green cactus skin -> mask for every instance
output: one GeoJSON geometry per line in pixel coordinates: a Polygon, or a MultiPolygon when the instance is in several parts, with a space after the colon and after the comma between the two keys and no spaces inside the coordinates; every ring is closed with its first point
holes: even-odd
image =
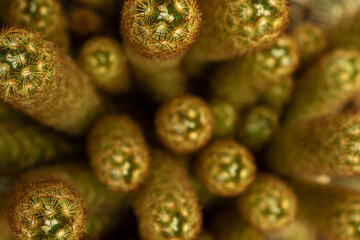
{"type": "Polygon", "coordinates": [[[14,25],[27,27],[43,33],[47,38],[58,45],[58,46],[67,51],[69,48],[69,37],[67,24],[67,20],[61,4],[58,0],[12,0],[10,6],[8,14],[7,23],[10,25],[14,25]]]}
{"type": "Polygon", "coordinates": [[[281,78],[278,82],[270,86],[260,97],[258,101],[259,105],[267,106],[275,111],[280,112],[282,109],[285,103],[287,103],[290,99],[294,86],[293,79],[291,76],[286,76],[281,78]]]}
{"type": "Polygon", "coordinates": [[[269,148],[267,159],[268,164],[272,170],[283,175],[299,178],[312,179],[322,175],[329,176],[351,176],[360,174],[360,155],[359,151],[360,131],[360,114],[341,114],[334,116],[327,116],[305,121],[292,122],[285,125],[278,130],[269,148]]]}
{"type": "Polygon", "coordinates": [[[317,240],[317,238],[313,230],[311,229],[309,224],[303,221],[297,219],[278,231],[275,231],[267,234],[268,240],[317,240]]]}
{"type": "Polygon", "coordinates": [[[297,199],[291,187],[286,183],[274,175],[266,174],[259,174],[255,180],[246,191],[237,198],[237,207],[243,218],[258,228],[264,231],[271,231],[281,229],[289,223],[294,220],[297,209],[297,199]]]}
{"type": "Polygon", "coordinates": [[[80,51],[79,56],[79,61],[81,68],[92,76],[93,83],[100,89],[110,93],[125,92],[129,90],[130,84],[130,78],[127,66],[127,59],[121,45],[114,39],[106,37],[94,37],[85,42],[80,51]]]}
{"type": "Polygon", "coordinates": [[[73,9],[72,8],[69,19],[70,25],[69,27],[72,33],[81,39],[85,39],[90,36],[95,34],[99,34],[104,24],[102,17],[95,11],[89,8],[81,7],[77,7],[73,9]]]}
{"type": "Polygon", "coordinates": [[[1,193],[0,194],[0,239],[3,240],[14,240],[13,236],[12,238],[12,233],[8,225],[8,221],[6,215],[6,196],[1,193]]]}
{"type": "Polygon", "coordinates": [[[245,222],[234,213],[226,210],[223,210],[215,216],[215,217],[212,221],[211,226],[211,230],[216,240],[267,240],[266,236],[260,231],[251,225],[245,222]]]}
{"type": "Polygon", "coordinates": [[[56,135],[56,134],[38,126],[28,124],[14,121],[15,122],[0,122],[0,174],[14,174],[22,172],[24,170],[37,165],[44,164],[60,160],[75,155],[75,149],[69,141],[56,135]]]}
{"type": "Polygon", "coordinates": [[[250,149],[254,151],[259,151],[268,143],[276,129],[278,125],[278,114],[270,108],[262,106],[256,106],[249,109],[244,115],[243,119],[240,124],[236,131],[236,135],[239,141],[250,149]]]}
{"type": "Polygon", "coordinates": [[[149,154],[142,131],[138,125],[126,115],[111,115],[100,120],[93,128],[88,139],[88,151],[90,156],[91,164],[100,181],[112,190],[120,192],[127,192],[135,189],[144,181],[149,169],[149,154]]]}
{"type": "Polygon", "coordinates": [[[253,104],[258,98],[268,87],[277,82],[283,77],[291,74],[296,70],[298,63],[298,55],[297,46],[294,41],[294,40],[285,35],[280,38],[269,48],[255,52],[247,57],[234,60],[226,63],[217,70],[211,80],[211,87],[214,94],[220,98],[227,100],[235,104],[238,109],[253,104]]]}
{"type": "Polygon", "coordinates": [[[43,240],[47,239],[66,240],[79,240],[84,233],[86,224],[86,209],[83,201],[74,188],[66,182],[56,178],[48,178],[37,175],[26,175],[17,182],[9,198],[8,217],[9,224],[14,236],[16,239],[43,240]]]}
{"type": "Polygon", "coordinates": [[[133,193],[132,197],[134,210],[137,217],[140,235],[143,240],[191,240],[196,239],[201,229],[202,221],[202,215],[197,200],[195,191],[184,169],[179,165],[168,155],[159,151],[154,151],[152,154],[152,159],[150,173],[146,183],[133,193]]]}
{"type": "Polygon", "coordinates": [[[309,69],[303,76],[298,83],[293,95],[286,114],[286,121],[302,120],[314,118],[328,114],[333,114],[338,112],[360,89],[360,52],[353,50],[348,50],[338,49],[325,56],[309,69]]]}
{"type": "Polygon", "coordinates": [[[230,136],[234,134],[235,130],[235,127],[238,121],[238,117],[237,112],[235,106],[231,103],[227,101],[223,100],[215,99],[210,102],[210,106],[212,110],[215,120],[213,132],[213,137],[217,138],[220,137],[230,136]]]}
{"type": "Polygon", "coordinates": [[[13,27],[4,29],[0,34],[0,98],[44,124],[73,135],[78,135],[84,132],[100,113],[104,112],[103,100],[96,92],[91,84],[88,76],[77,68],[76,64],[53,44],[44,39],[40,34],[25,29],[13,27]]]}
{"type": "Polygon", "coordinates": [[[327,46],[327,39],[325,30],[319,26],[314,24],[305,22],[305,23],[300,24],[293,29],[291,33],[299,48],[300,60],[302,64],[310,62],[320,56],[327,46]]]}
{"type": "Polygon", "coordinates": [[[360,211],[360,195],[359,193],[342,188],[328,185],[323,185],[305,181],[303,182],[295,182],[293,185],[299,200],[299,218],[307,222],[307,223],[329,239],[333,240],[356,240],[360,239],[359,225],[360,225],[359,217],[360,211]]]}
{"type": "Polygon", "coordinates": [[[179,154],[184,154],[194,152],[198,150],[206,144],[211,139],[214,122],[214,117],[209,106],[205,101],[198,97],[186,95],[174,99],[162,105],[156,114],[155,121],[156,132],[161,142],[172,151],[179,154]]]}
{"type": "Polygon", "coordinates": [[[184,51],[189,48],[196,39],[198,35],[201,24],[201,13],[196,0],[127,0],[124,4],[121,19],[121,33],[127,43],[134,50],[145,57],[152,58],[168,59],[179,55],[184,51]]]}
{"type": "Polygon", "coordinates": [[[255,178],[256,168],[254,158],[250,152],[246,148],[232,140],[218,140],[208,145],[200,155],[197,160],[196,173],[199,179],[208,190],[212,193],[221,196],[234,196],[244,191],[252,183],[255,178]]]}

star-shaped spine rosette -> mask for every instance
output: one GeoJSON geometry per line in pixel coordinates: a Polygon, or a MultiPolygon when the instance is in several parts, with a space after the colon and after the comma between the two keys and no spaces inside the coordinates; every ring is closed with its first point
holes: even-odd
{"type": "Polygon", "coordinates": [[[196,39],[199,33],[201,24],[201,12],[197,4],[197,0],[127,0],[123,7],[121,19],[121,32],[126,41],[134,50],[143,55],[150,58],[156,58],[167,59],[179,55],[184,51],[189,48],[196,39]]]}

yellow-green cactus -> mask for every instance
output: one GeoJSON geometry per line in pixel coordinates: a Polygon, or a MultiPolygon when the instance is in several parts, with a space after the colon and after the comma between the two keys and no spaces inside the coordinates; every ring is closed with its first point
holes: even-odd
{"type": "Polygon", "coordinates": [[[244,193],[237,198],[237,207],[242,217],[249,222],[258,228],[264,231],[270,231],[280,229],[290,222],[294,220],[297,209],[297,199],[291,187],[285,182],[274,175],[266,174],[259,174],[255,180],[244,193]]]}
{"type": "Polygon", "coordinates": [[[238,117],[236,109],[234,105],[228,101],[215,99],[217,100],[210,101],[210,106],[212,110],[215,120],[213,132],[213,136],[215,137],[219,137],[230,136],[235,132],[235,127],[237,123],[238,119],[238,117]]]}
{"type": "Polygon", "coordinates": [[[155,121],[156,131],[159,138],[162,143],[173,152],[182,154],[194,152],[198,150],[206,144],[211,139],[214,122],[214,117],[209,106],[205,101],[198,97],[186,95],[174,99],[164,104],[157,112],[155,121]]]}
{"type": "Polygon", "coordinates": [[[125,40],[133,50],[144,56],[151,58],[156,58],[167,59],[179,55],[184,51],[189,48],[196,39],[198,35],[201,24],[201,13],[196,0],[127,0],[124,4],[121,19],[121,33],[125,40]]]}
{"type": "Polygon", "coordinates": [[[6,18],[8,25],[14,25],[27,27],[43,33],[48,39],[52,41],[65,50],[68,50],[69,46],[69,36],[67,28],[67,20],[63,9],[60,1],[56,0],[12,0],[10,6],[7,18],[6,18]]]}
{"type": "Polygon", "coordinates": [[[232,140],[219,140],[206,147],[202,153],[199,156],[197,160],[196,173],[199,179],[208,190],[214,194],[222,196],[234,196],[246,190],[247,187],[252,183],[255,178],[256,168],[254,158],[250,152],[246,148],[232,140]]]}
{"type": "Polygon", "coordinates": [[[268,235],[268,240],[315,240],[319,239],[317,238],[315,233],[311,227],[307,222],[296,219],[294,221],[285,226],[281,229],[277,231],[270,232],[266,235],[268,235]]]}
{"type": "Polygon", "coordinates": [[[147,175],[149,166],[149,153],[141,129],[135,122],[125,115],[111,115],[100,120],[93,128],[88,139],[88,151],[90,156],[91,164],[100,181],[112,190],[120,192],[126,192],[136,189],[145,179],[147,175]]]}
{"type": "Polygon", "coordinates": [[[110,93],[125,92],[130,88],[130,78],[127,63],[127,59],[121,45],[114,39],[106,37],[94,37],[85,42],[80,51],[78,60],[82,69],[91,75],[94,85],[100,89],[110,93]]]}
{"type": "Polygon", "coordinates": [[[360,52],[353,50],[348,50],[338,49],[325,56],[309,69],[301,78],[297,85],[286,113],[286,119],[289,121],[309,119],[329,114],[336,114],[360,89],[360,52]]]}
{"type": "Polygon", "coordinates": [[[91,84],[89,78],[86,74],[79,70],[75,63],[52,43],[44,39],[41,34],[21,28],[12,27],[3,29],[0,34],[0,98],[44,124],[73,135],[78,135],[84,132],[95,119],[104,109],[102,98],[96,93],[94,88],[91,84]]]}
{"type": "Polygon", "coordinates": [[[134,210],[137,217],[140,235],[143,240],[176,240],[180,239],[187,240],[195,240],[200,232],[202,223],[202,215],[197,200],[195,191],[184,169],[179,165],[168,155],[159,151],[152,152],[152,159],[150,173],[146,183],[136,190],[132,196],[134,210]]]}

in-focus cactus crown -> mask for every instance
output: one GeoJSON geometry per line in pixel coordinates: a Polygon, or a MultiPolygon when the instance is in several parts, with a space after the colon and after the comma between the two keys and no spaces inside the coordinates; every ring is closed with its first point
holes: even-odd
{"type": "Polygon", "coordinates": [[[129,0],[125,2],[122,13],[121,26],[122,33],[129,45],[141,54],[147,57],[168,58],[178,55],[186,49],[195,41],[198,34],[201,23],[201,14],[196,0],[129,0]]]}

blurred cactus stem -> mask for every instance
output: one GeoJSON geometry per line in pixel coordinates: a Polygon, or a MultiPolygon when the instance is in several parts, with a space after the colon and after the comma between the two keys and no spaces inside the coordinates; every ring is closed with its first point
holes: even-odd
{"type": "Polygon", "coordinates": [[[197,161],[196,172],[197,176],[203,184],[211,193],[222,196],[235,196],[242,192],[252,183],[255,178],[256,168],[254,158],[250,152],[246,148],[232,140],[219,140],[206,147],[204,151],[199,156],[197,161]]]}
{"type": "Polygon", "coordinates": [[[105,11],[105,12],[113,10],[114,5],[115,1],[114,3],[115,0],[76,0],[76,2],[78,2],[83,5],[90,8],[100,11],[105,11]]]}
{"type": "Polygon", "coordinates": [[[162,144],[172,151],[179,154],[185,154],[197,151],[209,141],[212,135],[214,120],[213,114],[208,104],[201,98],[190,95],[186,95],[174,99],[162,105],[156,114],[155,121],[156,132],[162,144]]]}
{"type": "Polygon", "coordinates": [[[341,110],[344,105],[349,102],[360,89],[360,52],[353,50],[338,49],[323,57],[312,66],[307,71],[301,78],[296,87],[286,113],[286,120],[289,121],[302,120],[314,118],[329,114],[334,114],[341,110]]]}
{"type": "Polygon", "coordinates": [[[285,76],[291,75],[296,69],[298,65],[298,49],[296,44],[293,39],[285,35],[279,38],[273,45],[266,49],[257,51],[244,58],[240,58],[226,63],[217,70],[211,80],[211,87],[214,94],[220,98],[227,100],[235,104],[238,109],[248,106],[256,102],[259,97],[267,88],[276,83],[285,76]]]}
{"type": "Polygon", "coordinates": [[[322,176],[328,177],[360,175],[360,154],[359,150],[360,132],[360,114],[356,113],[354,114],[342,114],[317,118],[313,120],[292,122],[285,125],[278,130],[269,147],[267,159],[268,164],[272,170],[282,175],[307,179],[315,179],[322,176]]]}
{"type": "Polygon", "coordinates": [[[149,169],[149,154],[142,131],[138,125],[131,119],[124,115],[111,115],[100,120],[93,128],[88,139],[88,151],[90,156],[91,164],[99,180],[109,188],[115,191],[122,192],[127,192],[136,189],[144,181],[149,169]]]}
{"type": "Polygon", "coordinates": [[[243,144],[251,150],[254,151],[259,151],[268,143],[276,129],[278,125],[278,114],[270,108],[261,106],[256,106],[249,109],[244,115],[243,119],[236,130],[236,134],[239,142],[243,144]]]}
{"type": "Polygon", "coordinates": [[[185,170],[179,165],[168,155],[155,149],[152,154],[150,174],[145,184],[135,191],[132,197],[134,210],[137,217],[140,235],[143,240],[176,240],[180,239],[187,240],[195,240],[200,233],[202,222],[202,217],[195,191],[185,170]]]}
{"type": "Polygon", "coordinates": [[[78,60],[80,67],[90,75],[95,86],[104,91],[111,93],[123,93],[128,91],[130,87],[130,75],[127,64],[127,59],[121,45],[114,39],[106,37],[94,37],[85,42],[80,51],[78,60]]]}
{"type": "Polygon", "coordinates": [[[316,240],[318,239],[311,225],[304,221],[302,221],[297,219],[278,231],[274,231],[270,233],[267,234],[268,240],[316,240]]]}
{"type": "Polygon", "coordinates": [[[0,122],[7,121],[22,121],[26,119],[26,116],[24,115],[19,111],[15,109],[10,105],[0,100],[0,122]]]}
{"type": "Polygon", "coordinates": [[[6,200],[6,196],[1,193],[0,194],[0,239],[3,240],[14,240],[11,230],[9,227],[9,226],[6,214],[6,206],[7,208],[6,200]]]}
{"type": "Polygon", "coordinates": [[[74,61],[72,60],[50,42],[44,39],[41,34],[20,28],[13,27],[3,29],[0,35],[0,98],[5,101],[34,118],[43,124],[73,135],[79,135],[85,132],[92,123],[105,109],[103,100],[91,84],[88,75],[79,70],[74,61]]]}
{"type": "Polygon", "coordinates": [[[101,31],[104,26],[104,24],[102,16],[100,15],[95,11],[89,8],[81,7],[75,7],[75,8],[71,10],[69,18],[70,25],[69,27],[72,33],[78,37],[82,40],[88,38],[88,37],[96,34],[100,34],[101,31]]]}
{"type": "Polygon", "coordinates": [[[291,187],[285,182],[274,175],[266,174],[259,174],[255,180],[244,193],[238,196],[237,201],[237,207],[242,217],[257,228],[264,231],[273,231],[281,229],[294,220],[297,209],[297,199],[291,187]]]}
{"type": "Polygon", "coordinates": [[[66,51],[70,50],[69,49],[69,44],[68,22],[61,4],[60,0],[11,0],[9,11],[7,14],[9,16],[6,19],[8,25],[24,26],[25,27],[34,29],[36,31],[41,32],[50,40],[66,51]]]}
{"type": "Polygon", "coordinates": [[[293,185],[299,200],[299,218],[307,222],[312,227],[319,231],[326,239],[347,240],[357,240],[360,236],[359,228],[360,222],[360,193],[334,186],[317,184],[313,182],[297,182],[293,185]]]}
{"type": "Polygon", "coordinates": [[[18,239],[27,239],[31,240],[40,239],[52,239],[57,240],[68,239],[72,239],[76,240],[81,239],[85,232],[86,220],[86,211],[84,201],[73,187],[66,182],[58,178],[27,174],[18,180],[13,189],[13,191],[9,198],[9,206],[7,210],[9,224],[15,238],[18,239]]]}
{"type": "Polygon", "coordinates": [[[215,120],[215,122],[213,132],[213,137],[217,138],[229,136],[233,135],[235,131],[235,127],[238,121],[238,117],[237,112],[235,107],[232,103],[225,100],[215,99],[210,102],[210,106],[212,110],[215,120]]]}

